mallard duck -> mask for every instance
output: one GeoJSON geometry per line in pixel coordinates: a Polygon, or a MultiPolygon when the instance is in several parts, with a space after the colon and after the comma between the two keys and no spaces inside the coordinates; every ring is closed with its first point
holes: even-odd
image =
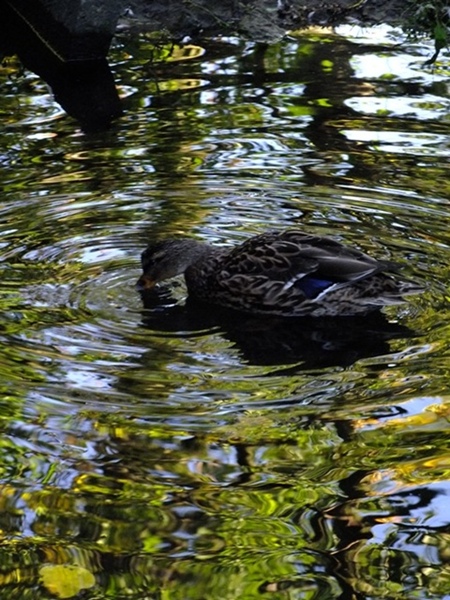
{"type": "Polygon", "coordinates": [[[157,283],[184,273],[189,296],[197,300],[249,313],[290,317],[313,316],[345,316],[364,315],[380,309],[384,306],[404,302],[403,295],[421,292],[421,287],[414,283],[390,275],[399,268],[393,263],[373,258],[356,249],[348,247],[335,240],[310,234],[294,229],[277,232],[269,232],[258,235],[233,248],[216,247],[190,239],[168,239],[149,246],[142,254],[143,274],[136,285],[141,291],[151,288],[157,283]]]}

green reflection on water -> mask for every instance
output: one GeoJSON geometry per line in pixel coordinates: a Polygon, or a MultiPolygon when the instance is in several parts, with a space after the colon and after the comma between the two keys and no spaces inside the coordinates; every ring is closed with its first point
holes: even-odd
{"type": "MultiPolygon", "coordinates": [[[[8,92],[0,100],[7,125],[2,129],[0,231],[2,325],[0,371],[2,441],[0,445],[2,564],[0,598],[48,598],[40,567],[63,565],[85,569],[96,578],[85,597],[251,598],[267,595],[278,598],[321,598],[390,596],[423,598],[446,592],[446,514],[441,505],[447,497],[448,293],[447,159],[438,149],[447,146],[446,89],[417,68],[409,93],[400,77],[373,79],[371,72],[355,74],[353,44],[337,36],[306,35],[266,49],[231,40],[209,41],[203,50],[161,48],[153,63],[148,63],[152,45],[144,38],[117,41],[112,57],[115,77],[124,94],[125,116],[107,132],[86,136],[58,108],[41,81],[12,62],[0,74],[8,92]],[[185,288],[175,281],[167,307],[144,310],[133,285],[139,274],[139,253],[149,239],[180,232],[230,246],[265,228],[296,225],[339,238],[381,257],[400,260],[407,275],[427,283],[427,292],[404,307],[387,311],[386,321],[401,329],[364,329],[355,339],[340,330],[223,321],[210,315],[193,315],[183,309],[185,288]],[[417,112],[408,117],[399,107],[406,93],[413,94],[417,112]],[[387,97],[394,99],[386,119],[380,101],[387,97]],[[437,112],[429,122],[418,109],[437,112]]],[[[386,56],[418,56],[421,49],[387,47],[386,56]]],[[[373,45],[358,47],[358,52],[373,55],[373,45]]]]}

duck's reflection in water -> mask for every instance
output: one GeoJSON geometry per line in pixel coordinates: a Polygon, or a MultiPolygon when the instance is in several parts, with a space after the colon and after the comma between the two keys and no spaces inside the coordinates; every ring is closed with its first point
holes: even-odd
{"type": "Polygon", "coordinates": [[[254,365],[295,365],[295,369],[314,369],[332,366],[349,366],[359,359],[384,355],[390,352],[390,340],[414,337],[414,332],[407,327],[391,321],[380,311],[364,317],[288,318],[255,316],[189,301],[182,305],[175,302],[167,289],[160,287],[141,294],[144,307],[142,324],[152,330],[179,335],[206,335],[212,331],[219,332],[237,348],[244,361],[254,365]]]}

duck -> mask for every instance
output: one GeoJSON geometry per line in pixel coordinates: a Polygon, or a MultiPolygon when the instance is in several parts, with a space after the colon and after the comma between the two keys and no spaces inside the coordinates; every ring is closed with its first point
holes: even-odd
{"type": "Polygon", "coordinates": [[[143,293],[152,288],[158,283],[183,274],[190,299],[247,313],[288,317],[325,317],[366,315],[389,305],[404,303],[406,295],[422,292],[422,287],[414,282],[398,276],[399,266],[395,263],[374,258],[356,248],[350,247],[332,238],[312,234],[294,228],[280,231],[269,231],[252,237],[234,247],[216,246],[190,238],[169,238],[149,245],[141,255],[142,274],[137,283],[138,290],[143,293]]]}

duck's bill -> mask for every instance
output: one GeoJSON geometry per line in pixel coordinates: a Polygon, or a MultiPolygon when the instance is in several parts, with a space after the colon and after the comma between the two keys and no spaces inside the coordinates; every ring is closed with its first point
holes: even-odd
{"type": "Polygon", "coordinates": [[[145,275],[142,275],[138,280],[136,283],[136,289],[139,291],[143,291],[151,289],[155,286],[156,282],[149,277],[145,275]]]}

